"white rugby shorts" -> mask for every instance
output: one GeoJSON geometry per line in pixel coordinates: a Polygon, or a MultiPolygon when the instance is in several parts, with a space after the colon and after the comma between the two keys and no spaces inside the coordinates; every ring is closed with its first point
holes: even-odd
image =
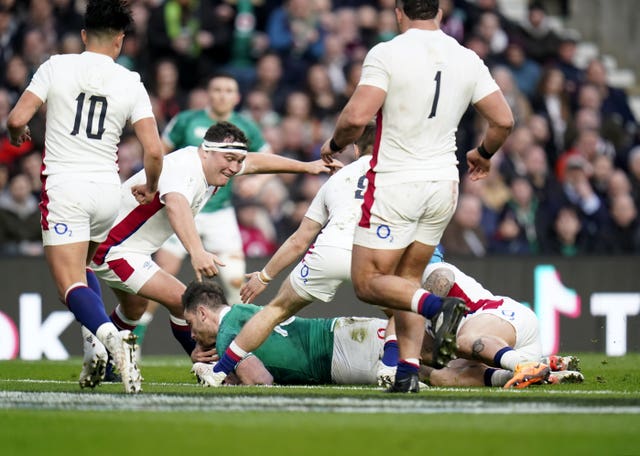
{"type": "Polygon", "coordinates": [[[311,247],[309,251],[291,272],[289,278],[292,287],[301,298],[311,301],[317,300],[328,302],[332,300],[339,286],[345,281],[350,280],[351,274],[351,250],[321,245],[311,247]]]}
{"type": "Polygon", "coordinates": [[[123,258],[111,258],[107,257],[102,265],[98,265],[92,262],[90,267],[100,279],[104,280],[109,287],[122,290],[136,295],[140,290],[152,277],[160,268],[152,259],[149,255],[129,253],[123,258]]]}
{"type": "Polygon", "coordinates": [[[388,321],[384,319],[355,317],[340,317],[335,319],[333,330],[334,334],[334,343],[331,372],[333,382],[337,384],[376,384],[377,364],[383,353],[386,328],[388,321]]]}
{"type": "MultiPolygon", "coordinates": [[[[232,207],[227,207],[214,212],[199,212],[194,218],[197,230],[202,240],[204,248],[209,252],[219,255],[225,253],[235,254],[243,252],[243,246],[234,208],[232,207]]],[[[170,252],[182,259],[188,254],[175,233],[163,244],[161,248],[170,252]]]]}
{"type": "Polygon", "coordinates": [[[458,196],[458,183],[454,181],[426,181],[424,182],[411,182],[375,188],[372,201],[363,203],[363,214],[355,231],[354,244],[374,249],[404,249],[414,241],[429,245],[437,245],[456,208],[458,196]]]}
{"type": "Polygon", "coordinates": [[[121,198],[120,184],[104,183],[74,180],[70,181],[58,182],[50,187],[46,187],[40,206],[43,246],[60,245],[88,241],[99,243],[105,240],[117,216],[121,198]]]}
{"type": "Polygon", "coordinates": [[[528,359],[535,360],[539,359],[542,355],[542,348],[540,338],[538,320],[534,312],[526,306],[510,298],[500,296],[503,302],[499,307],[488,309],[480,309],[473,313],[466,315],[462,320],[458,328],[458,334],[466,322],[471,320],[478,315],[489,314],[494,315],[508,322],[514,327],[516,335],[516,341],[513,348],[526,355],[528,359]]]}

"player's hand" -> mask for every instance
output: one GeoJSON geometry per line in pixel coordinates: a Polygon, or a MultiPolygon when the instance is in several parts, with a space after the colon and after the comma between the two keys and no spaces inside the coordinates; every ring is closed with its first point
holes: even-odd
{"type": "Polygon", "coordinates": [[[222,386],[227,375],[223,372],[214,372],[213,369],[215,363],[210,364],[197,362],[193,364],[191,371],[197,378],[198,383],[206,387],[217,387],[222,386]]]}
{"type": "Polygon", "coordinates": [[[219,359],[216,348],[205,348],[197,343],[195,348],[191,354],[191,360],[195,363],[199,362],[204,363],[208,363],[217,362],[219,359]]]}
{"type": "Polygon", "coordinates": [[[325,163],[329,164],[333,162],[334,161],[333,156],[337,153],[341,153],[342,151],[343,150],[336,152],[332,151],[329,145],[331,140],[332,139],[330,139],[325,142],[321,148],[320,155],[321,153],[321,158],[325,163]]]}
{"type": "Polygon", "coordinates": [[[16,138],[12,135],[10,135],[10,143],[14,146],[18,147],[20,146],[25,142],[27,142],[31,140],[31,134],[29,126],[25,126],[22,130],[22,131],[16,138]]]}
{"type": "Polygon", "coordinates": [[[317,175],[323,173],[333,174],[344,166],[342,162],[338,160],[333,160],[327,164],[324,160],[320,159],[312,162],[308,162],[309,168],[308,174],[317,175]]]}
{"type": "Polygon", "coordinates": [[[476,148],[471,150],[467,152],[467,157],[468,171],[470,175],[471,180],[474,181],[484,178],[488,175],[491,167],[491,160],[481,157],[476,148]]]}
{"type": "Polygon", "coordinates": [[[196,277],[197,281],[202,282],[203,277],[209,278],[217,275],[219,271],[218,266],[224,267],[225,265],[217,256],[204,250],[191,255],[191,261],[196,277]]]}
{"type": "Polygon", "coordinates": [[[247,303],[254,302],[255,298],[265,290],[268,284],[264,284],[259,278],[259,271],[256,272],[245,274],[247,281],[240,289],[240,296],[243,303],[247,303]]]}
{"type": "Polygon", "coordinates": [[[153,201],[157,192],[155,191],[151,192],[145,184],[139,184],[131,187],[131,192],[134,197],[138,203],[142,205],[147,204],[153,201]]]}

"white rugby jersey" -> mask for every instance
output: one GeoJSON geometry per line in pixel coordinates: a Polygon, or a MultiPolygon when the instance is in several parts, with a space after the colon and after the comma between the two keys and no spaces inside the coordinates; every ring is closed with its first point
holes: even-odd
{"type": "Polygon", "coordinates": [[[367,155],[344,167],[332,176],[328,180],[320,189],[314,198],[305,216],[324,226],[314,242],[314,246],[327,245],[352,250],[355,227],[361,215],[361,207],[367,185],[366,173],[370,165],[371,155],[367,155]]]}
{"type": "Polygon", "coordinates": [[[153,117],[150,100],[138,73],[130,71],[105,55],[89,51],[81,54],[54,55],[39,67],[26,90],[31,92],[47,103],[44,164],[43,175],[50,176],[73,173],[79,179],[90,173],[104,173],[103,180],[118,182],[117,148],[123,128],[129,118],[133,124],[142,118],[153,117]]]}
{"type": "Polygon", "coordinates": [[[518,303],[509,297],[495,295],[485,288],[473,278],[463,272],[453,265],[445,262],[430,263],[424,271],[422,279],[423,283],[428,276],[437,268],[445,268],[453,272],[455,283],[447,296],[463,299],[470,310],[470,312],[474,312],[480,309],[494,309],[499,307],[503,302],[508,301],[518,303]]]}
{"type": "Polygon", "coordinates": [[[381,131],[380,142],[374,149],[374,157],[371,163],[375,176],[375,187],[407,182],[430,180],[458,180],[455,134],[460,120],[470,103],[474,103],[499,89],[482,60],[472,51],[460,45],[457,41],[440,30],[434,31],[410,29],[387,42],[379,43],[370,50],[365,59],[359,85],[368,85],[378,87],[386,92],[386,99],[377,117],[378,127],[381,131]]]}
{"type": "Polygon", "coordinates": [[[177,192],[185,196],[191,207],[193,215],[197,214],[217,187],[208,186],[196,146],[189,146],[164,156],[163,168],[158,185],[158,193],[151,203],[144,205],[139,204],[131,193],[131,187],[146,182],[146,176],[143,169],[123,183],[121,187],[121,204],[117,219],[106,240],[100,246],[92,260],[97,264],[124,257],[127,253],[152,254],[174,233],[169,221],[164,204],[165,195],[172,192],[177,192]]]}

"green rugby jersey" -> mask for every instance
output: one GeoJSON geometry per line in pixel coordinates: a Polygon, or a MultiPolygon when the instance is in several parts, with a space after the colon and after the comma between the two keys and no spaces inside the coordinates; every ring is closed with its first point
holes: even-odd
{"type": "MultiPolygon", "coordinates": [[[[253,353],[257,356],[272,375],[275,383],[284,384],[326,384],[331,383],[331,368],[334,336],[332,329],[334,319],[314,319],[293,317],[274,329],[266,341],[253,353]]],[[[235,304],[227,313],[221,321],[216,341],[216,346],[218,353],[222,354],[234,339],[248,320],[263,307],[251,304],[235,304]]]]}
{"type": "MultiPolygon", "coordinates": [[[[215,123],[206,110],[188,110],[179,113],[172,119],[163,132],[163,139],[176,150],[188,146],[200,146],[208,128],[215,123]]],[[[259,127],[253,121],[233,111],[228,121],[243,131],[249,141],[248,148],[249,152],[256,152],[263,148],[266,144],[259,127]]],[[[231,180],[226,186],[219,188],[202,209],[201,213],[212,212],[231,206],[232,190],[231,180]]]]}

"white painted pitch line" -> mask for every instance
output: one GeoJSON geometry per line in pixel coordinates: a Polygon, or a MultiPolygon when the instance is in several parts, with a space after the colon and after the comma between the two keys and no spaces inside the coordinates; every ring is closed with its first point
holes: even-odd
{"type": "MultiPolygon", "coordinates": [[[[311,389],[328,388],[338,390],[371,391],[382,391],[382,388],[375,386],[351,385],[274,385],[270,386],[259,386],[257,387],[268,389],[311,389]]],[[[481,390],[498,394],[525,394],[533,389],[518,390],[516,389],[509,390],[505,390],[501,388],[494,388],[478,387],[474,388],[458,387],[433,387],[422,391],[428,391],[432,393],[464,393],[477,392],[481,390]]],[[[599,395],[603,396],[610,395],[637,396],[640,399],[640,393],[636,391],[623,391],[601,390],[594,391],[576,390],[556,390],[552,387],[543,387],[545,394],[551,394],[561,396],[568,396],[576,394],[599,395]]],[[[54,380],[40,379],[0,379],[0,383],[50,384],[69,385],[78,385],[77,381],[54,380]]],[[[198,386],[194,379],[194,383],[156,382],[143,382],[143,385],[156,386],[198,386]]],[[[104,382],[104,384],[116,384],[111,382],[104,382]]],[[[228,386],[224,388],[234,388],[235,386],[228,386]]]]}
{"type": "Polygon", "coordinates": [[[389,397],[371,398],[343,398],[271,396],[196,396],[152,394],[131,395],[119,394],[106,394],[0,391],[0,409],[60,410],[123,411],[231,411],[240,412],[247,411],[280,412],[286,411],[299,412],[342,413],[438,414],[446,413],[491,414],[640,414],[640,406],[591,406],[558,404],[554,402],[520,403],[508,403],[502,404],[479,400],[462,401],[439,400],[410,400],[389,397]]]}

